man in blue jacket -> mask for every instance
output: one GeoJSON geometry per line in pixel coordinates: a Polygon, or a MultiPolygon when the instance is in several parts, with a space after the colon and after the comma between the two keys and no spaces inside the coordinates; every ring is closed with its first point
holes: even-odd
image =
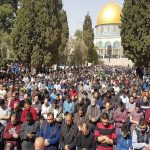
{"type": "Polygon", "coordinates": [[[121,129],[121,135],[120,133],[117,137],[118,142],[117,140],[117,146],[116,150],[133,150],[132,141],[132,139],[128,129],[127,125],[123,125],[121,129]]]}
{"type": "Polygon", "coordinates": [[[47,124],[44,125],[40,130],[38,134],[38,136],[43,138],[44,140],[44,144],[45,150],[58,150],[59,144],[60,135],[60,131],[58,127],[54,122],[54,115],[53,113],[49,113],[47,116],[47,124]]]}

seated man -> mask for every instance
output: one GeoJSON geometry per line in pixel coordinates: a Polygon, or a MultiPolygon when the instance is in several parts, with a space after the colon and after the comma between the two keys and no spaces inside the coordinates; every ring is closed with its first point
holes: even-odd
{"type": "Polygon", "coordinates": [[[37,112],[35,108],[31,107],[31,104],[29,100],[27,100],[24,104],[25,109],[22,111],[21,120],[22,124],[23,123],[27,120],[26,116],[28,112],[31,112],[33,119],[35,122],[37,119],[37,112]]]}
{"type": "Polygon", "coordinates": [[[83,123],[82,127],[81,132],[78,137],[77,140],[77,142],[78,150],[84,150],[82,149],[91,150],[95,150],[96,149],[95,146],[94,137],[93,133],[89,130],[89,127],[87,123],[83,123]]]}
{"type": "Polygon", "coordinates": [[[113,125],[109,123],[109,117],[107,113],[103,113],[101,117],[101,122],[96,124],[98,125],[97,126],[94,133],[95,138],[97,146],[97,150],[104,150],[108,149],[109,150],[113,150],[113,145],[116,144],[116,136],[115,129],[113,125]]]}
{"type": "Polygon", "coordinates": [[[38,136],[43,138],[44,140],[44,142],[45,150],[49,150],[54,149],[52,150],[57,150],[59,145],[60,133],[58,126],[55,124],[54,119],[54,115],[53,113],[49,113],[47,116],[47,124],[43,125],[43,126],[40,130],[38,134],[38,136]]]}
{"type": "Polygon", "coordinates": [[[139,125],[135,127],[137,128],[134,130],[133,131],[132,140],[133,148],[137,150],[146,150],[144,149],[149,150],[150,148],[150,132],[149,128],[144,119],[142,119],[139,121],[139,125]]]}
{"type": "Polygon", "coordinates": [[[21,124],[17,123],[19,122],[16,114],[12,114],[11,117],[11,119],[10,123],[8,123],[5,127],[3,136],[6,142],[6,144],[5,149],[8,150],[13,149],[15,150],[20,149],[20,141],[21,143],[19,136],[19,135],[21,128],[21,124]]]}

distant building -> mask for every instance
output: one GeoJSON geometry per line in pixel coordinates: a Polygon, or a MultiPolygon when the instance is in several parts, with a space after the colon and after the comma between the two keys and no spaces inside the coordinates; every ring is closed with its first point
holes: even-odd
{"type": "Polygon", "coordinates": [[[118,3],[112,2],[110,3],[109,3],[105,6],[100,11],[97,18],[97,21],[95,29],[95,35],[94,42],[95,44],[98,48],[98,53],[101,58],[119,58],[123,57],[123,49],[121,45],[121,41],[120,30],[119,26],[121,25],[121,12],[122,8],[121,7],[118,3]]]}

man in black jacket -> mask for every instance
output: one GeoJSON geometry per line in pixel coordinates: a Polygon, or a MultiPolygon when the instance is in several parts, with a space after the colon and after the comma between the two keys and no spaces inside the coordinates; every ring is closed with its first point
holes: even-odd
{"type": "Polygon", "coordinates": [[[77,128],[73,123],[73,118],[71,114],[69,113],[67,113],[65,117],[65,121],[62,125],[61,129],[60,133],[61,131],[60,145],[63,150],[76,150],[77,140],[77,132],[78,132],[77,128]]]}
{"type": "Polygon", "coordinates": [[[93,134],[89,129],[89,127],[87,123],[83,123],[82,128],[82,130],[78,137],[77,143],[78,149],[79,150],[84,150],[82,149],[91,150],[95,150],[96,149],[94,139],[94,135],[93,134]]]}

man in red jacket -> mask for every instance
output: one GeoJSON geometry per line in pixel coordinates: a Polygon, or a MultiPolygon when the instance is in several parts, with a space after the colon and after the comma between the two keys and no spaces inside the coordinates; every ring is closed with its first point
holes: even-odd
{"type": "Polygon", "coordinates": [[[12,111],[14,108],[14,103],[17,102],[20,104],[20,102],[21,102],[19,98],[17,98],[15,91],[12,96],[12,99],[11,99],[9,107],[10,107],[12,111]]]}
{"type": "Polygon", "coordinates": [[[18,119],[16,114],[13,114],[11,115],[11,119],[10,123],[7,124],[4,130],[4,132],[3,136],[6,141],[6,145],[5,146],[6,149],[13,149],[15,150],[20,149],[20,141],[21,143],[19,136],[19,135],[21,128],[21,124],[18,123],[18,119]]]}
{"type": "Polygon", "coordinates": [[[146,110],[145,115],[145,120],[148,126],[150,126],[150,108],[146,110]]]}
{"type": "Polygon", "coordinates": [[[30,101],[25,101],[24,106],[25,109],[22,111],[21,120],[22,123],[27,120],[26,117],[27,113],[30,112],[31,112],[32,116],[33,116],[33,120],[36,121],[37,119],[37,112],[35,108],[31,107],[31,105],[30,101]]]}
{"type": "Polygon", "coordinates": [[[72,86],[69,91],[69,96],[70,98],[74,97],[76,100],[78,97],[78,91],[74,88],[76,87],[72,86]]]}

